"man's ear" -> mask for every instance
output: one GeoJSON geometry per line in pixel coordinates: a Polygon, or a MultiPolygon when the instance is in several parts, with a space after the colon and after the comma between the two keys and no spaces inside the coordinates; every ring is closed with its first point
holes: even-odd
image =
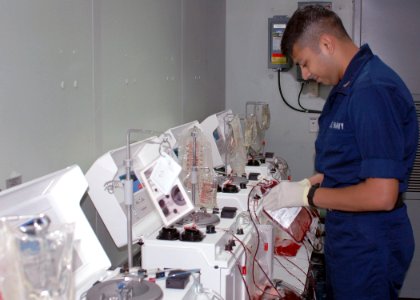
{"type": "Polygon", "coordinates": [[[333,36],[324,33],[323,35],[322,33],[319,39],[319,48],[325,53],[327,53],[331,55],[334,53],[335,49],[335,40],[333,36]]]}

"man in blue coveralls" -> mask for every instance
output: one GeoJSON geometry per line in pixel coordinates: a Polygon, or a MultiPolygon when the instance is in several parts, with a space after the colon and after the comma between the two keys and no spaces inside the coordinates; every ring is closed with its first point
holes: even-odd
{"type": "Polygon", "coordinates": [[[325,255],[327,275],[327,293],[329,299],[397,299],[414,252],[414,240],[411,226],[401,194],[406,191],[409,177],[415,157],[418,137],[418,125],[415,108],[411,94],[399,76],[372,53],[368,45],[357,47],[346,32],[340,18],[333,12],[320,6],[308,6],[296,11],[287,24],[281,44],[283,53],[291,57],[296,64],[300,66],[304,79],[315,80],[320,83],[333,86],[319,119],[319,132],[316,142],[315,175],[299,182],[281,181],[263,200],[264,207],[269,210],[297,206],[312,206],[327,209],[326,221],[325,255]]]}

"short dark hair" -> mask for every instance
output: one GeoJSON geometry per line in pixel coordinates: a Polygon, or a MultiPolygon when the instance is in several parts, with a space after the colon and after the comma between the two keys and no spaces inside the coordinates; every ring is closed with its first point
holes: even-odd
{"type": "Polygon", "coordinates": [[[293,47],[298,42],[310,47],[314,50],[318,49],[317,45],[321,34],[326,33],[331,34],[341,39],[350,39],[350,38],[345,29],[341,20],[336,13],[320,5],[309,5],[295,11],[294,13],[288,22],[282,38],[281,49],[283,54],[290,57],[292,55],[293,47]]]}

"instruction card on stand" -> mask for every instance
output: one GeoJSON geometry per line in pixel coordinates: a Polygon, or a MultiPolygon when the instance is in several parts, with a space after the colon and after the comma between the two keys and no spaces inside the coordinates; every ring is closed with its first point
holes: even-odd
{"type": "Polygon", "coordinates": [[[163,222],[167,226],[174,223],[194,210],[194,206],[191,201],[184,187],[180,181],[178,176],[182,168],[176,161],[166,154],[162,154],[161,156],[141,171],[138,177],[141,178],[144,185],[163,222]]]}
{"type": "Polygon", "coordinates": [[[162,153],[158,159],[154,168],[151,174],[150,178],[160,191],[164,193],[164,194],[168,194],[170,191],[182,169],[180,165],[166,153],[162,153]]]}

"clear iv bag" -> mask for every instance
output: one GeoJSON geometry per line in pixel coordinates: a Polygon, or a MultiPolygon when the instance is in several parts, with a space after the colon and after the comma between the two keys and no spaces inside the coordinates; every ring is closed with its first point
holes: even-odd
{"type": "Polygon", "coordinates": [[[227,123],[228,127],[227,137],[226,138],[227,142],[227,146],[228,162],[231,168],[234,175],[242,176],[245,172],[245,166],[247,163],[247,154],[246,150],[239,116],[236,115],[227,123]]]}
{"type": "Polygon", "coordinates": [[[260,102],[248,102],[246,108],[245,131],[245,143],[248,153],[252,156],[260,155],[259,154],[264,151],[265,141],[265,133],[270,126],[271,119],[269,105],[268,103],[260,102]]]}
{"type": "Polygon", "coordinates": [[[0,299],[9,299],[24,300],[25,298],[23,286],[22,273],[21,269],[19,265],[20,260],[19,253],[12,230],[5,220],[0,220],[0,299]]]}
{"type": "Polygon", "coordinates": [[[7,222],[0,222],[0,296],[4,299],[14,299],[18,300],[22,299],[45,300],[65,300],[74,299],[74,281],[72,269],[73,251],[74,224],[63,224],[56,229],[52,231],[25,233],[18,230],[7,225],[7,222]]]}
{"type": "Polygon", "coordinates": [[[246,148],[250,148],[255,142],[257,135],[257,121],[256,116],[251,114],[246,116],[245,121],[244,140],[244,144],[246,148]]]}

